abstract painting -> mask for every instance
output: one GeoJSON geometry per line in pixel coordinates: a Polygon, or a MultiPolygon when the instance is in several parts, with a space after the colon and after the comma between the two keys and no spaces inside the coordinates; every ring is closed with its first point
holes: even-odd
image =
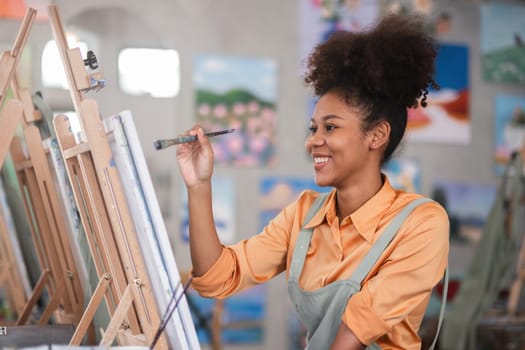
{"type": "Polygon", "coordinates": [[[480,240],[486,219],[494,203],[497,192],[497,186],[472,183],[445,181],[436,181],[433,187],[432,198],[442,205],[448,213],[450,221],[450,239],[456,241],[475,244],[480,240]]]}
{"type": "Polygon", "coordinates": [[[497,95],[495,98],[495,109],[494,128],[496,173],[501,176],[504,172],[504,168],[510,159],[513,152],[521,153],[522,159],[525,159],[525,96],[497,95]]]}
{"type": "Polygon", "coordinates": [[[435,80],[441,89],[430,89],[427,98],[427,107],[408,108],[407,140],[411,141],[444,143],[457,144],[469,144],[471,137],[471,121],[469,107],[470,96],[468,71],[469,53],[467,46],[454,44],[440,44],[436,61],[436,67],[435,80]]]}
{"type": "Polygon", "coordinates": [[[420,193],[421,189],[421,174],[420,165],[417,160],[409,158],[395,158],[384,164],[382,170],[388,178],[393,188],[413,193],[420,193]]]}

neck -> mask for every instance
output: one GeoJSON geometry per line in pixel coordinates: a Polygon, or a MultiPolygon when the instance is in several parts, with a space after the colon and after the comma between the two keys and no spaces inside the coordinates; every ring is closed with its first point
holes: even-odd
{"type": "Polygon", "coordinates": [[[377,193],[381,188],[384,182],[381,173],[379,172],[371,178],[369,177],[363,181],[347,187],[345,188],[338,188],[336,201],[337,205],[337,212],[340,222],[346,217],[354,212],[377,193]]]}

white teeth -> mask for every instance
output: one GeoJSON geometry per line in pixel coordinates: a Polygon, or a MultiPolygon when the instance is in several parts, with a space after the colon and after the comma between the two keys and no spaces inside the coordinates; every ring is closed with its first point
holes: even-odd
{"type": "Polygon", "coordinates": [[[314,157],[313,160],[314,158],[314,163],[317,164],[328,162],[329,157],[314,157]]]}

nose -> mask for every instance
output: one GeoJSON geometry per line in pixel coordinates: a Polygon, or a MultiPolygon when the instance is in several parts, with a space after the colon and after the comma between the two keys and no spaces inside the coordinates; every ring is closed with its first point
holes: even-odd
{"type": "Polygon", "coordinates": [[[325,141],[323,136],[318,132],[314,133],[313,133],[308,136],[305,141],[305,148],[308,150],[316,146],[319,146],[323,145],[325,141]]]}

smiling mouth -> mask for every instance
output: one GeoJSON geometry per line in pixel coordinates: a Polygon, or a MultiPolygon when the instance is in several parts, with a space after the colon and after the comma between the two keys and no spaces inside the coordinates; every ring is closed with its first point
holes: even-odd
{"type": "Polygon", "coordinates": [[[327,163],[329,159],[328,157],[314,157],[313,160],[315,165],[320,164],[327,163]]]}

